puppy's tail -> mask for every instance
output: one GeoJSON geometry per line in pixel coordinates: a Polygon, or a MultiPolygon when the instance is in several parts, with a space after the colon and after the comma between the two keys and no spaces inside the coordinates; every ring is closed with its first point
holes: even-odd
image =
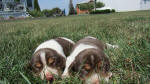
{"type": "Polygon", "coordinates": [[[113,49],[111,48],[115,49],[119,48],[119,45],[114,45],[107,43],[105,45],[107,50],[108,49],[113,49]]]}

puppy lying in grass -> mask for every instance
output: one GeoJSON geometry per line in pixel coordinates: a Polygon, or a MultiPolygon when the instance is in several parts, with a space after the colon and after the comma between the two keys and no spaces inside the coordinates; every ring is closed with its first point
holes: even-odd
{"type": "Polygon", "coordinates": [[[85,37],[77,42],[74,46],[72,50],[72,52],[68,58],[67,56],[66,66],[64,71],[62,75],[62,78],[66,78],[70,76],[72,73],[70,72],[77,72],[79,75],[80,79],[81,79],[87,84],[99,84],[102,79],[106,80],[107,82],[112,75],[111,71],[110,73],[109,71],[110,67],[110,63],[108,57],[107,58],[103,51],[106,48],[118,48],[118,46],[109,44],[104,44],[99,40],[93,37],[85,37]]]}
{"type": "Polygon", "coordinates": [[[55,75],[56,77],[60,77],[65,67],[66,60],[66,56],[70,54],[70,51],[74,44],[75,43],[71,40],[67,38],[61,37],[60,38],[52,39],[45,42],[44,42],[37,47],[35,51],[29,64],[29,68],[36,74],[33,75],[38,76],[42,77],[41,78],[41,79],[45,79],[51,82],[55,79],[55,75]]]}

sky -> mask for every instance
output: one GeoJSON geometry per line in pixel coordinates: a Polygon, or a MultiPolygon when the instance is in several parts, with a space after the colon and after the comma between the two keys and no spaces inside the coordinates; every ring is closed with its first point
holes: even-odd
{"type": "MultiPolygon", "coordinates": [[[[42,10],[45,9],[51,9],[55,7],[58,7],[63,10],[64,8],[66,12],[67,15],[69,11],[69,1],[71,0],[38,0],[39,2],[40,7],[42,10]]],[[[73,3],[74,7],[75,7],[77,3],[82,1],[84,0],[73,0],[73,3]]]]}
{"type": "MultiPolygon", "coordinates": [[[[96,0],[99,1],[104,2],[105,4],[105,6],[115,9],[117,11],[129,11],[140,10],[141,8],[141,4],[140,6],[141,0],[96,0]]],[[[71,0],[39,0],[39,4],[41,9],[43,10],[44,9],[51,9],[55,7],[58,7],[62,9],[62,10],[64,9],[66,10],[66,14],[68,14],[69,9],[68,5],[69,7],[69,1],[71,0]]],[[[83,0],[73,0],[73,4],[75,8],[76,4],[82,1],[85,1],[83,0]]],[[[146,8],[150,9],[150,0],[149,1],[146,7],[146,8]]]]}
{"type": "Polygon", "coordinates": [[[98,0],[104,2],[106,6],[113,8],[118,11],[129,11],[136,10],[140,10],[140,4],[141,0],[98,0]]]}

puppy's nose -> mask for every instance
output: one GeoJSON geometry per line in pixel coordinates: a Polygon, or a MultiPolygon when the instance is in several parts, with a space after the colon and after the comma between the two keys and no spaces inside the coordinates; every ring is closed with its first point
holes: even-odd
{"type": "Polygon", "coordinates": [[[53,75],[49,73],[46,73],[45,78],[46,76],[46,80],[51,81],[53,80],[53,75]]]}

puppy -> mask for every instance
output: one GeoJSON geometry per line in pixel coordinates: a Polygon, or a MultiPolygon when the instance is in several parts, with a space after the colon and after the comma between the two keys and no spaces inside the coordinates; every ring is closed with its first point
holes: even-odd
{"type": "Polygon", "coordinates": [[[109,72],[110,67],[110,63],[108,59],[104,53],[103,50],[108,47],[108,48],[112,47],[113,48],[117,48],[118,46],[114,45],[116,46],[106,43],[108,44],[103,44],[102,42],[97,39],[93,37],[88,36],[78,41],[74,46],[72,52],[68,58],[67,56],[66,66],[64,72],[63,71],[62,78],[64,78],[69,77],[71,74],[71,72],[75,72],[79,73],[80,79],[84,80],[86,84],[98,84],[101,82],[99,81],[103,79],[107,81],[108,81],[112,74],[113,73],[109,72]]]}
{"type": "Polygon", "coordinates": [[[44,42],[37,47],[35,51],[29,64],[29,68],[35,73],[35,76],[39,76],[42,78],[40,79],[45,79],[49,81],[53,81],[55,77],[55,76],[60,77],[62,73],[64,68],[65,68],[66,58],[66,56],[70,54],[70,51],[73,46],[75,43],[71,40],[67,38],[63,37],[59,37],[59,38],[49,40],[45,42],[44,42]]]}

